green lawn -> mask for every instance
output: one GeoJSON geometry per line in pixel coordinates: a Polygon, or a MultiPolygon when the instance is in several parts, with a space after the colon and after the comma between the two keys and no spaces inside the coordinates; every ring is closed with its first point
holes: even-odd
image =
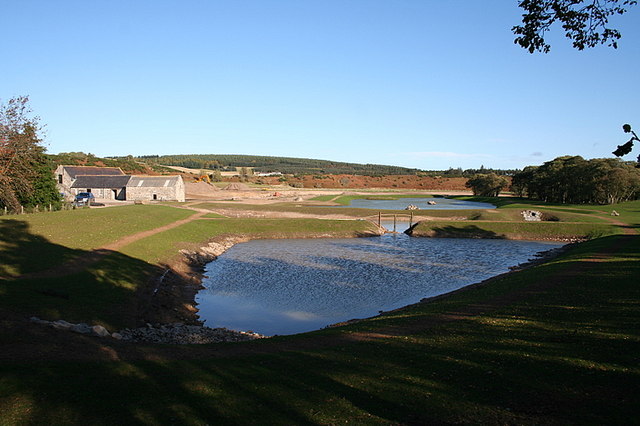
{"type": "Polygon", "coordinates": [[[83,209],[0,217],[0,255],[3,259],[0,263],[0,276],[10,277],[33,271],[45,270],[69,260],[84,252],[116,241],[128,235],[162,226],[190,216],[196,212],[165,206],[138,205],[97,209],[83,209]]]}
{"type": "Polygon", "coordinates": [[[622,232],[618,226],[609,224],[579,223],[549,222],[527,222],[517,223],[513,222],[471,221],[435,221],[422,221],[413,228],[411,235],[415,237],[427,236],[432,237],[485,238],[498,238],[531,240],[542,239],[566,240],[571,239],[588,239],[617,234],[622,232]]]}
{"type": "MultiPolygon", "coordinates": [[[[539,235],[590,229],[601,231],[601,237],[578,245],[553,261],[442,297],[344,327],[253,342],[170,348],[160,345],[136,345],[54,331],[45,338],[36,326],[19,328],[0,315],[0,424],[187,424],[194,425],[217,424],[625,424],[640,424],[640,284],[640,235],[607,235],[620,230],[600,221],[614,208],[631,228],[640,226],[640,202],[611,206],[550,206],[556,213],[571,215],[584,211],[594,222],[508,223],[481,219],[459,222],[497,234],[507,232],[513,225],[539,235]],[[44,356],[37,361],[7,356],[13,349],[44,356]],[[75,361],[81,354],[91,354],[96,361],[75,361]]],[[[255,237],[292,237],[306,235],[353,235],[371,229],[367,221],[244,219],[199,219],[131,244],[72,276],[25,280],[0,280],[0,314],[101,323],[112,329],[132,325],[137,307],[135,294],[147,280],[161,272],[158,263],[174,254],[182,244],[197,244],[219,235],[243,234],[255,237]]],[[[82,238],[71,238],[64,230],[95,222],[107,232],[118,223],[98,209],[86,211],[94,220],[79,221],[82,210],[43,219],[28,215],[0,220],[2,265],[5,271],[27,271],[42,253],[61,253],[68,257],[84,254],[93,245],[82,238]]],[[[129,214],[143,218],[131,220],[129,233],[176,220],[191,212],[160,206],[132,206],[129,214]]],[[[496,214],[508,219],[523,204],[505,203],[496,214]]],[[[118,240],[116,231],[103,241],[118,240]]]]}
{"type": "Polygon", "coordinates": [[[307,214],[319,216],[336,215],[343,215],[357,218],[372,217],[377,216],[379,212],[386,214],[407,214],[411,213],[415,216],[446,217],[452,217],[452,216],[465,218],[476,214],[481,210],[415,210],[410,212],[406,210],[387,210],[340,207],[329,207],[313,206],[297,203],[252,204],[247,204],[239,203],[202,203],[193,206],[195,207],[214,211],[225,210],[246,210],[262,212],[291,212],[307,214]]]}
{"type": "Polygon", "coordinates": [[[337,238],[344,237],[354,237],[368,233],[375,232],[375,228],[370,222],[362,220],[332,220],[310,219],[254,219],[223,218],[211,220],[197,220],[133,243],[120,250],[123,254],[152,263],[158,263],[177,254],[179,249],[191,243],[204,243],[209,239],[223,235],[242,235],[251,238],[295,238],[316,237],[320,236],[337,238]]]}
{"type": "Polygon", "coordinates": [[[79,224],[89,226],[91,216],[95,221],[95,228],[110,228],[111,224],[119,222],[117,214],[122,213],[122,223],[117,233],[112,233],[110,238],[103,238],[100,243],[110,242],[123,236],[126,229],[135,232],[167,224],[192,215],[192,211],[158,206],[133,206],[128,208],[86,210],[79,218],[76,211],[67,211],[60,214],[25,215],[20,218],[1,222],[3,232],[0,271],[7,279],[0,279],[0,308],[23,314],[27,318],[35,315],[49,320],[64,319],[68,321],[100,323],[112,329],[134,326],[135,322],[137,295],[153,277],[161,275],[165,268],[159,265],[179,255],[179,248],[199,246],[212,238],[224,235],[243,235],[252,238],[354,237],[375,231],[375,226],[364,220],[272,219],[237,219],[217,218],[196,220],[134,242],[71,275],[16,279],[15,272],[40,271],[80,256],[88,256],[89,250],[81,249],[84,239],[73,239],[65,232],[59,231],[79,224]],[[32,233],[32,229],[47,234],[50,238],[32,233]],[[138,215],[127,223],[132,214],[138,215]]]}
{"type": "MultiPolygon", "coordinates": [[[[640,288],[636,279],[640,271],[640,237],[617,236],[599,239],[580,245],[557,260],[427,304],[423,304],[342,328],[245,344],[210,345],[208,357],[198,350],[198,359],[189,360],[190,348],[185,348],[179,360],[164,359],[159,351],[154,360],[94,362],[3,362],[0,366],[0,424],[23,424],[319,424],[636,424],[640,419],[640,356],[640,288]]],[[[104,343],[116,355],[121,345],[104,343]]],[[[140,349],[155,353],[152,346],[140,349]]]]}
{"type": "Polygon", "coordinates": [[[424,221],[417,225],[412,236],[445,236],[497,238],[542,239],[594,238],[622,233],[624,229],[611,223],[612,219],[628,223],[630,227],[637,230],[640,226],[640,201],[627,202],[609,206],[589,205],[562,205],[539,203],[523,204],[523,199],[504,197],[497,198],[464,196],[456,198],[472,201],[488,202],[498,206],[495,210],[461,211],[466,220],[434,220],[424,221]],[[540,210],[547,221],[539,222],[525,222],[520,212],[529,209],[540,210]],[[613,210],[619,213],[619,216],[610,216],[613,210]]]}

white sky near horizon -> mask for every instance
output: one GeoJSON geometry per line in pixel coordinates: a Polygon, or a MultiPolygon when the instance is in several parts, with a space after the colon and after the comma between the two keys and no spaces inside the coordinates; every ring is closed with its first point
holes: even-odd
{"type": "MultiPolygon", "coordinates": [[[[562,155],[580,155],[586,158],[611,157],[611,151],[629,139],[620,126],[626,122],[640,127],[640,5],[611,22],[623,35],[617,50],[602,46],[582,51],[574,50],[557,26],[548,37],[552,45],[551,54],[531,54],[514,44],[511,27],[521,22],[517,0],[384,0],[135,0],[88,1],[0,0],[4,61],[0,76],[0,101],[26,94],[35,113],[47,127],[46,142],[49,153],[84,151],[100,156],[171,154],[241,154],[283,156],[394,165],[436,170],[460,167],[520,168],[535,165],[562,155]]],[[[638,146],[626,159],[633,160],[640,152],[638,146]]]]}

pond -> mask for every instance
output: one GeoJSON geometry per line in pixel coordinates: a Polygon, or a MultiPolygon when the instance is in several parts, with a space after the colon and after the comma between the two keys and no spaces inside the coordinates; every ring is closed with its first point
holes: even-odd
{"type": "Polygon", "coordinates": [[[415,205],[421,210],[450,210],[473,209],[495,209],[497,206],[487,203],[466,201],[447,198],[431,197],[411,197],[413,198],[384,199],[353,199],[349,205],[339,207],[363,208],[381,210],[403,210],[409,205],[415,205]],[[437,203],[434,205],[427,204],[429,201],[437,203]]]}
{"type": "Polygon", "coordinates": [[[405,235],[388,234],[383,237],[352,239],[263,240],[257,240],[236,245],[205,267],[204,289],[196,297],[200,318],[208,327],[223,327],[239,330],[250,330],[267,335],[285,335],[320,329],[330,324],[356,318],[371,317],[379,313],[417,302],[423,298],[445,293],[507,271],[509,267],[526,261],[536,252],[547,250],[560,245],[556,243],[502,240],[446,239],[412,238],[405,235]]]}

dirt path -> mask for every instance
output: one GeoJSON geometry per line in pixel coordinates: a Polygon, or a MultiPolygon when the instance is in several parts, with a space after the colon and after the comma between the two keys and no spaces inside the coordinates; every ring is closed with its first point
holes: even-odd
{"type": "Polygon", "coordinates": [[[118,250],[127,245],[139,240],[177,227],[198,219],[211,212],[200,209],[189,209],[197,212],[191,216],[160,227],[128,235],[116,241],[90,251],[70,261],[47,270],[24,274],[14,278],[15,280],[24,279],[43,278],[58,277],[80,272],[89,266],[97,262],[110,253],[118,250]]]}

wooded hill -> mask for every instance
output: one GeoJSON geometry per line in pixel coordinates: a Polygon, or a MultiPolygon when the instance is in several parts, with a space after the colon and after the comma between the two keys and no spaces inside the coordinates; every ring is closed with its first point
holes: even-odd
{"type": "Polygon", "coordinates": [[[155,164],[150,164],[137,160],[133,156],[102,158],[98,157],[91,153],[77,152],[65,152],[67,153],[49,154],[46,155],[54,168],[59,165],[95,166],[102,167],[118,167],[122,169],[125,174],[176,174],[175,170],[165,168],[155,164]]]}
{"type": "Polygon", "coordinates": [[[207,155],[185,155],[141,156],[135,158],[146,163],[201,169],[212,169],[217,170],[234,169],[238,167],[252,167],[255,172],[280,172],[284,174],[345,174],[374,176],[379,175],[415,175],[421,171],[417,169],[384,165],[350,163],[322,160],[300,158],[240,155],[206,154],[207,155]]]}

